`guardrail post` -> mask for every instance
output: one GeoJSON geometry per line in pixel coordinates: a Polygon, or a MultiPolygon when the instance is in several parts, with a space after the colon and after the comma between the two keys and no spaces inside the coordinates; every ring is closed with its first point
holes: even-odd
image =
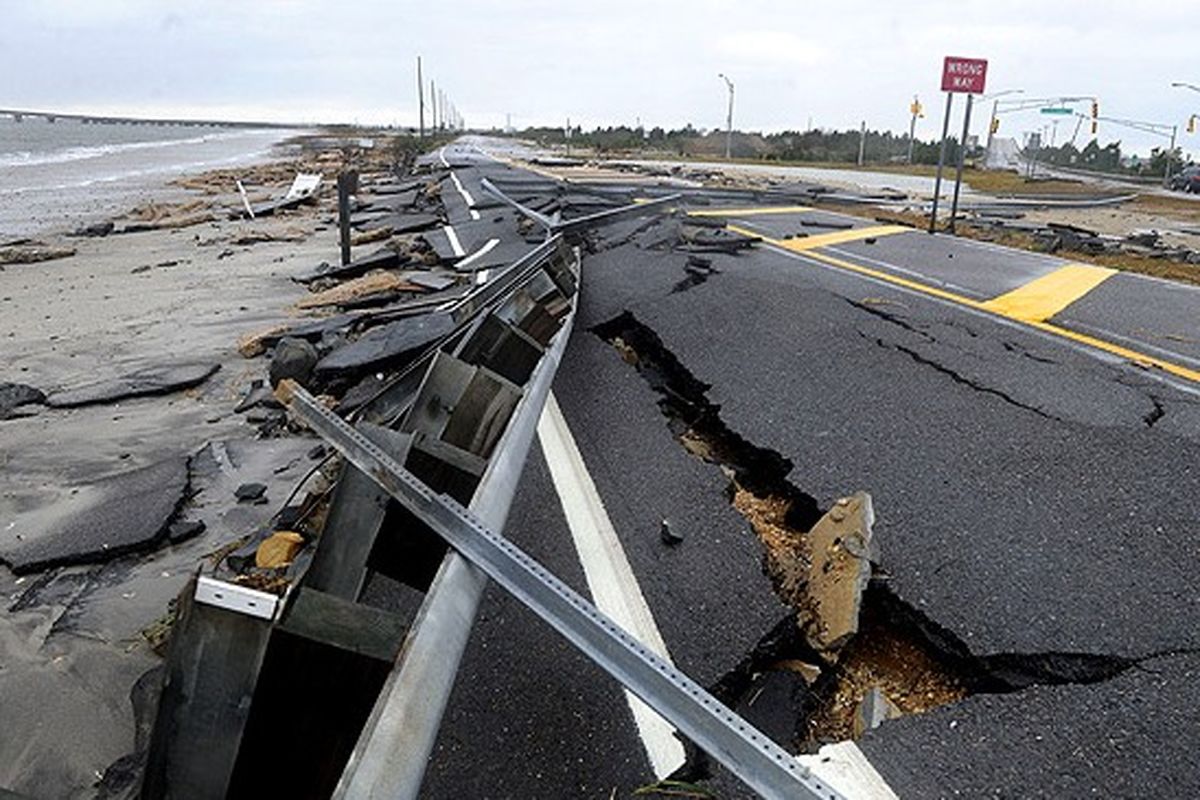
{"type": "Polygon", "coordinates": [[[339,228],[341,255],[341,262],[343,266],[349,263],[351,259],[350,202],[350,196],[358,190],[358,172],[352,170],[339,173],[337,181],[339,228]]]}

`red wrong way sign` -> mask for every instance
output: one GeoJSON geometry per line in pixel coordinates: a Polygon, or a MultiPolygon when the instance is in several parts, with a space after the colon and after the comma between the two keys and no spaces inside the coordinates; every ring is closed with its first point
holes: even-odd
{"type": "Polygon", "coordinates": [[[988,60],[946,56],[944,60],[942,82],[941,87],[943,91],[979,94],[984,92],[988,60]]]}

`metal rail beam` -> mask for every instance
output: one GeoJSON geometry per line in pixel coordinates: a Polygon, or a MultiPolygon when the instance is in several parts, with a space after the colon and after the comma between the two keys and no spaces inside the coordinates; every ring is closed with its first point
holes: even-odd
{"type": "MultiPolygon", "coordinates": [[[[719,702],[702,687],[633,638],[543,566],[447,496],[437,495],[387,454],[301,389],[296,391],[291,403],[292,410],[356,467],[362,470],[483,573],[507,590],[625,686],[766,799],[791,800],[802,798],[839,800],[842,796],[815,776],[796,759],[719,702]]],[[[396,797],[385,790],[379,793],[345,793],[355,797],[396,797]]],[[[416,753],[403,753],[405,759],[421,757],[416,753]]]]}
{"type": "MultiPolygon", "coordinates": [[[[443,561],[429,588],[404,649],[403,662],[391,674],[346,766],[333,798],[416,798],[457,673],[487,581],[487,574],[452,549],[443,561]]],[[[524,395],[485,472],[470,507],[489,527],[503,528],[543,406],[572,327],[573,311],[528,381],[524,395]]]]}

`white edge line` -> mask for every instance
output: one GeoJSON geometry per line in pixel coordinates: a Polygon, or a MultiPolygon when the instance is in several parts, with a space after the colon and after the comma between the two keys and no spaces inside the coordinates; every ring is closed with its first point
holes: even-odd
{"type": "Polygon", "coordinates": [[[875,769],[858,746],[851,740],[822,746],[816,754],[798,756],[797,760],[828,785],[848,798],[856,800],[899,800],[898,796],[875,769]]]}
{"type": "Polygon", "coordinates": [[[462,184],[457,174],[451,171],[452,180],[456,188],[462,196],[468,208],[469,213],[472,220],[476,220],[480,219],[480,213],[474,208],[475,202],[472,196],[469,192],[462,184]]]}
{"type": "Polygon", "coordinates": [[[444,167],[449,168],[451,167],[445,155],[446,150],[446,146],[443,146],[439,151],[439,157],[444,167]]]}
{"type": "MultiPolygon", "coordinates": [[[[609,616],[628,633],[665,660],[670,661],[669,654],[613,526],[555,398],[551,391],[538,424],[538,437],[593,599],[599,609],[609,616]]],[[[656,777],[665,778],[685,762],[684,748],[671,725],[626,689],[625,693],[636,726],[656,777]]]]}
{"type": "Polygon", "coordinates": [[[453,227],[449,225],[444,225],[443,230],[456,257],[461,257],[465,255],[465,250],[462,246],[453,227]]]}
{"type": "Polygon", "coordinates": [[[498,245],[500,240],[497,238],[490,239],[476,251],[462,260],[456,263],[456,267],[462,267],[470,264],[484,256],[498,245]]]}

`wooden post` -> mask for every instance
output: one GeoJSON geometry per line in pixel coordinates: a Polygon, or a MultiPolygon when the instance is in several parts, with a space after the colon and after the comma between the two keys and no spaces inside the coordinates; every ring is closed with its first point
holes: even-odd
{"type": "Polygon", "coordinates": [[[350,208],[349,203],[350,195],[357,191],[358,175],[356,171],[339,172],[337,184],[339,227],[341,254],[341,262],[343,266],[349,263],[351,258],[350,208]]]}

